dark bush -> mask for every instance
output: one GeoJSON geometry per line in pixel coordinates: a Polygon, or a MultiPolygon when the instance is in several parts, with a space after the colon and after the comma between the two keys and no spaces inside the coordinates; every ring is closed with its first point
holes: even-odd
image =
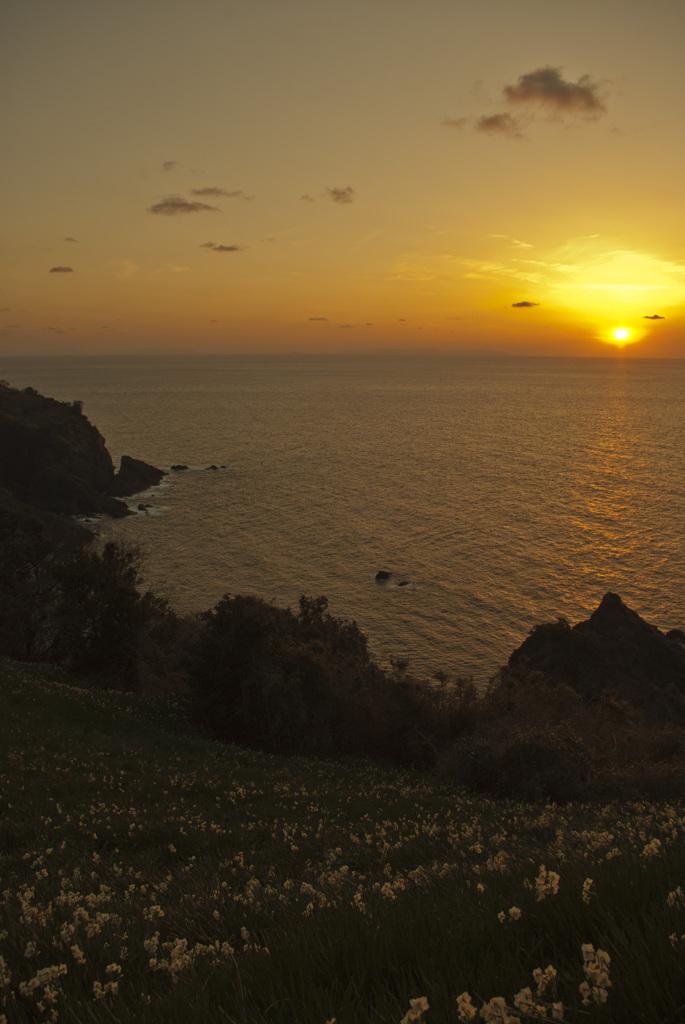
{"type": "Polygon", "coordinates": [[[138,589],[140,570],[140,552],[111,542],[105,545],[102,551],[78,551],[56,563],[54,569],[57,585],[53,612],[54,634],[48,657],[75,673],[118,688],[139,689],[140,659],[150,642],[164,645],[173,639],[176,622],[167,602],[148,590],[142,593],[138,589]]]}
{"type": "Polygon", "coordinates": [[[140,593],[140,553],[110,542],[99,552],[67,544],[59,545],[46,536],[44,525],[28,513],[12,513],[0,507],[0,654],[27,661],[51,661],[98,684],[120,688],[139,689],[141,670],[159,660],[160,651],[172,644],[177,622],[167,603],[149,591],[140,593]]]}
{"type": "Polygon", "coordinates": [[[459,741],[444,753],[439,762],[439,775],[460,785],[496,796],[528,800],[544,799],[562,803],[587,797],[591,775],[590,761],[581,745],[565,737],[554,734],[533,734],[507,736],[483,736],[459,741]]]}
{"type": "Polygon", "coordinates": [[[32,516],[15,514],[0,507],[0,652],[18,660],[36,660],[45,655],[50,643],[49,610],[53,603],[56,584],[54,573],[55,558],[51,545],[45,537],[42,524],[32,516]]]}
{"type": "Polygon", "coordinates": [[[330,616],[326,599],[301,596],[298,613],[277,608],[254,596],[226,594],[213,610],[201,615],[201,626],[187,662],[196,716],[213,735],[273,751],[324,754],[351,754],[388,758],[408,765],[427,766],[435,761],[437,721],[444,725],[440,707],[441,695],[433,695],[407,673],[406,666],[396,662],[387,673],[370,656],[367,639],[355,623],[330,616]]]}

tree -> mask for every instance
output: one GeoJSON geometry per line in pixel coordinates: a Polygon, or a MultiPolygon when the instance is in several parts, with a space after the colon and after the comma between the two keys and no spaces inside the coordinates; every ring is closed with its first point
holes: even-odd
{"type": "Polygon", "coordinates": [[[161,639],[173,631],[174,617],[166,601],[149,591],[139,592],[140,554],[138,550],[109,541],[101,551],[77,551],[56,566],[55,571],[58,587],[54,613],[55,633],[50,656],[75,673],[100,679],[107,685],[135,689],[139,686],[139,663],[142,644],[149,635],[161,639]]]}

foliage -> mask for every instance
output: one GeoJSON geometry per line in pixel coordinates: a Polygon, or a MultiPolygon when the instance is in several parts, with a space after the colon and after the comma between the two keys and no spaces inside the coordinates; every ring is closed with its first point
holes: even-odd
{"type": "Polygon", "coordinates": [[[140,555],[138,551],[109,541],[101,551],[78,551],[59,563],[55,569],[58,588],[54,611],[55,636],[50,651],[51,658],[80,675],[92,677],[126,688],[137,688],[141,650],[144,640],[169,641],[173,634],[173,617],[166,602],[148,590],[142,593],[138,590],[140,555]]]}
{"type": "Polygon", "coordinates": [[[46,653],[49,632],[46,622],[56,586],[52,545],[46,540],[42,525],[31,516],[19,516],[0,507],[0,652],[22,660],[36,660],[46,653]]]}
{"type": "Polygon", "coordinates": [[[336,619],[328,613],[326,599],[301,597],[298,614],[280,609],[252,595],[225,595],[213,610],[201,615],[202,622],[187,665],[198,717],[207,724],[214,736],[258,746],[271,751],[379,753],[387,746],[395,724],[382,715],[388,700],[389,683],[368,652],[367,640],[354,622],[336,619]]]}
{"type": "Polygon", "coordinates": [[[657,723],[649,719],[643,710],[617,697],[610,691],[603,691],[594,699],[588,699],[569,686],[550,682],[524,666],[502,669],[478,698],[470,729],[449,739],[439,751],[437,770],[441,778],[497,796],[558,801],[649,795],[653,797],[685,796],[685,727],[676,723],[657,723]]]}
{"type": "Polygon", "coordinates": [[[138,688],[142,663],[154,656],[154,649],[172,643],[177,621],[166,602],[149,591],[140,592],[140,552],[110,542],[100,551],[53,545],[46,537],[42,524],[32,517],[0,510],[0,652],[19,659],[52,661],[107,686],[138,688]]]}

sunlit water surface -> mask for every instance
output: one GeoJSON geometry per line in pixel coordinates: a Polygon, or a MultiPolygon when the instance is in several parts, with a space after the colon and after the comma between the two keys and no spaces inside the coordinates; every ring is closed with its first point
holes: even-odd
{"type": "Polygon", "coordinates": [[[357,620],[381,660],[400,655],[421,671],[443,669],[485,680],[538,622],[564,616],[574,622],[587,617],[607,590],[617,591],[630,606],[663,629],[685,625],[685,558],[683,542],[685,495],[685,362],[645,360],[493,359],[394,356],[231,356],[0,358],[0,377],[60,399],[84,401],[84,411],[104,435],[114,460],[127,453],[162,467],[188,464],[143,499],[155,508],[122,521],[100,523],[102,534],[142,545],[147,580],[184,612],[209,608],[226,592],[250,592],[294,607],[300,594],[327,595],[332,613],[357,620]],[[378,569],[393,572],[385,585],[374,580],[378,569]]]}

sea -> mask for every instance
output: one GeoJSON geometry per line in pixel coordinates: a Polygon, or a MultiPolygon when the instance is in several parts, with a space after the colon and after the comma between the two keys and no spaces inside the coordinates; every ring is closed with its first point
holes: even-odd
{"type": "Polygon", "coordinates": [[[144,553],[143,579],[182,613],[196,613],[213,607],[226,593],[249,593],[295,609],[301,594],[327,597],[331,614],[356,621],[381,664],[402,657],[417,674],[470,677],[483,686],[538,623],[563,617],[574,623],[587,618],[607,591],[616,591],[631,608],[663,630],[685,626],[685,360],[522,358],[389,353],[360,355],[234,355],[0,356],[0,378],[64,401],[82,400],[84,412],[102,433],[116,465],[124,453],[170,471],[161,485],[130,500],[131,517],[94,523],[100,537],[138,545],[144,553]]]}

